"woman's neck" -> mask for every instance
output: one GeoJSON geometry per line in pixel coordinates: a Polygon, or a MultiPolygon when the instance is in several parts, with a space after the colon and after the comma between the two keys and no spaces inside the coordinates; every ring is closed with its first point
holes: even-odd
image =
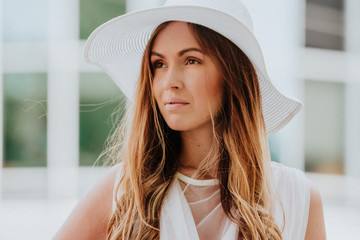
{"type": "Polygon", "coordinates": [[[180,163],[182,172],[195,172],[200,166],[203,160],[207,158],[211,150],[213,143],[213,135],[211,131],[191,131],[187,132],[181,132],[182,150],[180,156],[180,163]]]}

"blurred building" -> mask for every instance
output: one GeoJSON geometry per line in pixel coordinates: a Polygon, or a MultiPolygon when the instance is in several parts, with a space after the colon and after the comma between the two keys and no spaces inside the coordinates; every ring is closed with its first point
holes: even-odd
{"type": "MultiPolygon", "coordinates": [[[[55,198],[80,195],[105,169],[98,167],[92,167],[103,149],[106,138],[111,131],[115,117],[111,115],[125,101],[120,91],[108,77],[97,68],[84,62],[82,57],[85,40],[96,27],[108,20],[126,12],[162,4],[164,0],[39,0],[34,1],[18,0],[0,0],[0,132],[3,136],[0,141],[1,166],[0,171],[0,193],[3,199],[33,197],[55,198]]],[[[284,93],[299,99],[304,103],[304,107],[291,123],[269,138],[272,160],[317,174],[311,176],[326,179],[336,174],[339,194],[355,199],[360,199],[354,192],[354,181],[349,185],[348,179],[360,180],[360,76],[359,69],[360,63],[360,0],[279,0],[275,1],[243,0],[253,18],[255,33],[263,50],[268,72],[274,84],[284,93]],[[347,184],[346,190],[341,183],[347,184]]]]}
{"type": "MultiPolygon", "coordinates": [[[[115,117],[110,114],[125,102],[122,94],[109,77],[95,67],[84,62],[82,57],[85,40],[96,27],[108,20],[126,12],[162,4],[164,0],[42,0],[31,1],[21,0],[0,0],[0,134],[0,153],[2,157],[0,171],[0,199],[42,198],[55,199],[80,196],[105,169],[92,166],[104,148],[105,139],[111,131],[115,117]]],[[[358,70],[360,65],[360,0],[279,0],[275,1],[243,0],[253,17],[255,32],[263,51],[270,78],[281,91],[302,101],[305,106],[291,123],[269,138],[272,160],[315,173],[307,175],[319,183],[321,192],[327,192],[331,199],[359,201],[360,163],[360,75],[358,70]]]]}
{"type": "Polygon", "coordinates": [[[250,12],[254,17],[255,31],[263,48],[270,76],[277,87],[301,100],[304,104],[303,109],[293,122],[270,138],[270,144],[272,148],[273,159],[311,172],[350,175],[360,178],[360,130],[359,126],[360,118],[360,99],[357,93],[360,89],[360,75],[357,70],[360,65],[360,36],[359,25],[360,19],[357,13],[360,9],[360,1],[348,0],[322,0],[261,2],[248,0],[244,2],[249,6],[250,12]]]}

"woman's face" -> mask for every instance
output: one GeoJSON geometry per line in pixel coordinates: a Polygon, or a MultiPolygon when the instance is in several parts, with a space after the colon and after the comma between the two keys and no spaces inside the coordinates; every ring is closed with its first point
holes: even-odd
{"type": "Polygon", "coordinates": [[[161,113],[166,122],[171,129],[179,131],[192,131],[192,130],[212,128],[211,120],[211,116],[215,117],[217,114],[221,105],[222,95],[222,85],[221,74],[217,67],[216,61],[211,57],[205,54],[186,23],[184,22],[172,22],[161,31],[154,42],[153,48],[151,52],[151,62],[154,75],[153,83],[153,89],[155,98],[161,113]]]}

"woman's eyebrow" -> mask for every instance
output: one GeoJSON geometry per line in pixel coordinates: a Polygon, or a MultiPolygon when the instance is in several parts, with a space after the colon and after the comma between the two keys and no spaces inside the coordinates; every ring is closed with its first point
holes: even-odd
{"type": "MultiPolygon", "coordinates": [[[[188,52],[192,51],[196,51],[201,53],[204,54],[204,53],[201,49],[195,48],[187,48],[185,49],[180,51],[178,54],[179,57],[183,55],[188,52]]],[[[164,58],[164,55],[161,54],[157,52],[153,51],[151,51],[150,56],[150,57],[153,56],[157,56],[163,58],[164,58]]]]}
{"type": "Polygon", "coordinates": [[[178,56],[182,56],[183,55],[187,52],[194,51],[200,52],[200,53],[204,54],[202,50],[197,48],[189,48],[185,49],[179,52],[178,55],[178,56]]]}
{"type": "Polygon", "coordinates": [[[153,55],[163,58],[165,57],[161,54],[154,51],[152,51],[151,50],[150,57],[155,56],[153,55]]]}

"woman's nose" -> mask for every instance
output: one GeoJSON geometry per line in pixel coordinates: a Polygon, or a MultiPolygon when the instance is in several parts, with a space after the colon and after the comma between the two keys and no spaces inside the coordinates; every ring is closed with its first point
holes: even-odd
{"type": "Polygon", "coordinates": [[[183,86],[183,75],[181,69],[178,67],[170,67],[168,70],[166,75],[165,76],[165,87],[167,90],[174,89],[181,89],[183,86]]]}

